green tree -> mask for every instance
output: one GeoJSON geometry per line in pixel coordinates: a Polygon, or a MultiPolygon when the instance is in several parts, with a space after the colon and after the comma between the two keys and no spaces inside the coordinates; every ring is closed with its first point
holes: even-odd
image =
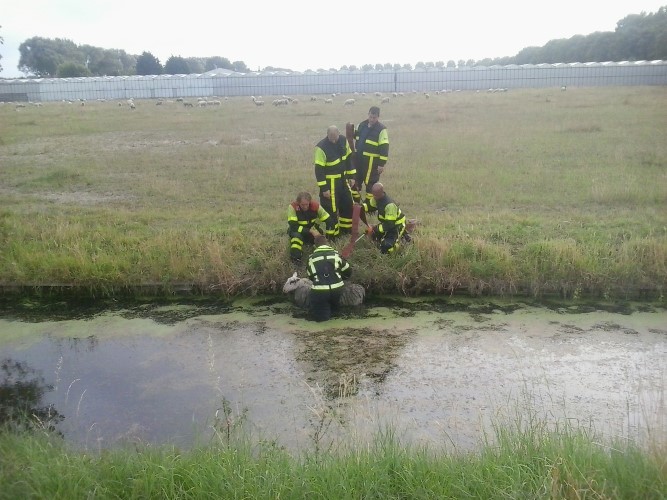
{"type": "Polygon", "coordinates": [[[134,55],[127,54],[123,49],[117,51],[119,61],[121,65],[121,75],[131,75],[136,74],[136,67],[138,56],[134,55]]]}
{"type": "Polygon", "coordinates": [[[615,32],[619,40],[619,46],[622,51],[623,59],[630,60],[654,60],[666,56],[664,43],[667,39],[667,7],[661,7],[655,14],[642,13],[628,16],[618,22],[615,32]]]}
{"type": "Polygon", "coordinates": [[[232,67],[231,69],[236,72],[245,73],[250,72],[249,68],[247,68],[247,67],[243,61],[235,61],[232,63],[232,67]]]}
{"type": "Polygon", "coordinates": [[[136,75],[157,75],[162,74],[163,70],[162,66],[158,59],[149,52],[144,51],[137,59],[136,66],[136,75]]]}
{"type": "Polygon", "coordinates": [[[78,63],[73,62],[69,61],[71,62],[66,62],[59,65],[56,72],[56,77],[61,78],[86,77],[91,76],[91,72],[85,65],[78,63]]]}
{"type": "Polygon", "coordinates": [[[116,76],[125,74],[119,51],[115,49],[104,49],[87,45],[83,45],[79,48],[85,55],[85,63],[91,74],[97,76],[116,76]]]}
{"type": "Polygon", "coordinates": [[[164,73],[173,75],[178,74],[190,74],[191,71],[187,62],[183,57],[177,56],[172,55],[166,62],[164,68],[164,73]]]}
{"type": "Polygon", "coordinates": [[[216,56],[214,57],[209,57],[205,59],[205,63],[204,70],[209,71],[220,68],[225,69],[233,69],[232,63],[228,59],[223,57],[216,56]]]}
{"type": "Polygon", "coordinates": [[[38,37],[33,37],[22,43],[19,47],[20,56],[19,63],[19,70],[25,73],[32,74],[41,77],[52,77],[56,75],[58,66],[65,62],[72,62],[85,65],[85,57],[83,53],[72,41],[65,39],[49,39],[38,37]]]}
{"type": "Polygon", "coordinates": [[[188,66],[190,73],[200,74],[205,72],[205,59],[197,57],[189,57],[185,59],[188,66]]]}

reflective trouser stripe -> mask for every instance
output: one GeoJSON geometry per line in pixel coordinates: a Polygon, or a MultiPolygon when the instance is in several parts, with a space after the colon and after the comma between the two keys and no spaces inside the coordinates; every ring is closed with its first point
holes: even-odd
{"type": "Polygon", "coordinates": [[[314,290],[321,290],[319,291],[325,290],[336,289],[341,287],[344,286],[344,282],[340,281],[342,282],[331,284],[333,285],[313,285],[312,288],[314,290]]]}

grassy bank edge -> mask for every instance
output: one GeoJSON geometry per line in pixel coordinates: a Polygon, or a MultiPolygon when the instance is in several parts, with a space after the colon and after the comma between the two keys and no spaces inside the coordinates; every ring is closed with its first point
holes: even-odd
{"type": "Polygon", "coordinates": [[[533,422],[528,428],[496,427],[494,436],[485,441],[478,452],[435,452],[423,446],[404,446],[392,429],[384,429],[368,444],[337,449],[329,452],[311,451],[295,457],[272,440],[252,443],[243,435],[231,438],[222,430],[211,443],[186,451],[167,446],[155,447],[144,445],[96,452],[69,449],[57,436],[42,434],[0,433],[0,498],[199,498],[203,496],[222,498],[557,498],[664,498],[667,494],[667,456],[664,449],[642,449],[629,441],[618,441],[605,445],[593,434],[567,427],[554,430],[533,422]]]}

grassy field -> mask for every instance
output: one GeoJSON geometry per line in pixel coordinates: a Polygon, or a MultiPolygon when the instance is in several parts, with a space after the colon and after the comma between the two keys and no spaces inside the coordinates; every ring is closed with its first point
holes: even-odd
{"type": "MultiPolygon", "coordinates": [[[[529,89],[490,93],[409,94],[382,105],[381,119],[390,133],[390,160],[381,182],[410,218],[420,220],[414,242],[392,256],[382,256],[363,239],[352,254],[353,280],[367,287],[369,293],[507,295],[620,298],[663,297],[667,275],[667,87],[569,88],[564,92],[557,89],[529,89]]],[[[324,137],[327,125],[361,121],[379,97],[358,95],[354,106],[343,106],[344,95],[327,104],[298,95],[300,103],[283,106],[255,106],[250,97],[223,100],[221,105],[189,108],[177,102],[138,101],[135,111],[117,102],[52,103],[16,109],[13,104],[0,104],[0,282],[6,289],[47,285],[71,286],[85,293],[112,295],[131,292],[148,285],[167,293],[183,285],[228,296],[278,292],[291,272],[286,231],[286,207],[300,190],[316,191],[312,160],[315,143],[324,137]]],[[[339,249],[348,241],[334,242],[339,249]]]]}

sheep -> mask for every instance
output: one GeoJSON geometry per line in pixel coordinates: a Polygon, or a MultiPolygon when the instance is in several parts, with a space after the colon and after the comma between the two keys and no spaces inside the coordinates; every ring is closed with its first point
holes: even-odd
{"type": "Polygon", "coordinates": [[[355,103],[355,99],[351,98],[352,99],[346,99],[348,100],[344,101],[344,105],[354,105],[355,103]]]}
{"type": "Polygon", "coordinates": [[[264,101],[256,98],[255,96],[252,96],[252,99],[256,106],[262,106],[264,105],[264,101]]]}
{"type": "Polygon", "coordinates": [[[388,97],[383,97],[381,101],[381,105],[382,104],[390,102],[390,98],[388,97]]]}
{"type": "MultiPolygon", "coordinates": [[[[299,307],[307,309],[309,306],[309,296],[312,283],[308,278],[299,278],[296,271],[292,276],[288,278],[283,287],[283,292],[291,295],[296,305],[299,307]]],[[[358,306],[363,303],[365,296],[365,289],[360,285],[352,283],[346,283],[343,289],[340,302],[341,306],[358,306]]]]}
{"type": "Polygon", "coordinates": [[[332,104],[333,100],[330,98],[328,98],[324,100],[324,103],[327,104],[332,104]]]}

